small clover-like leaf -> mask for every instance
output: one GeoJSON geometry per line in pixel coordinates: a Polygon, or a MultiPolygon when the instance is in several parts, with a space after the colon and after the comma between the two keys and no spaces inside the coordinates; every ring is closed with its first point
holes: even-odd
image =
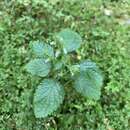
{"type": "Polygon", "coordinates": [[[56,81],[52,79],[44,79],[41,84],[40,84],[36,90],[34,97],[34,113],[37,118],[47,117],[49,115],[57,109],[63,101],[64,97],[64,90],[62,86],[63,85],[61,85],[56,81]]]}
{"type": "Polygon", "coordinates": [[[62,60],[61,62],[60,60],[58,61],[54,64],[54,70],[60,70],[63,66],[62,60]]]}
{"type": "Polygon", "coordinates": [[[34,53],[37,57],[46,57],[44,58],[49,57],[54,57],[54,52],[53,48],[49,45],[43,42],[38,41],[34,41],[33,43],[32,41],[31,47],[32,45],[32,49],[34,53]]]}
{"type": "Polygon", "coordinates": [[[80,67],[80,72],[76,77],[74,85],[75,89],[84,96],[89,98],[92,99],[98,100],[100,98],[101,92],[101,87],[103,83],[103,78],[99,69],[94,62],[88,61],[83,61],[85,62],[81,62],[80,67]]]}
{"type": "Polygon", "coordinates": [[[33,59],[35,60],[31,60],[26,66],[27,71],[31,73],[33,75],[35,75],[43,77],[47,76],[50,71],[51,66],[50,62],[48,62],[44,59],[33,59]]]}
{"type": "Polygon", "coordinates": [[[65,29],[63,30],[57,34],[57,37],[59,41],[62,46],[65,53],[74,51],[78,49],[80,47],[82,40],[79,34],[69,29],[65,29]]]}

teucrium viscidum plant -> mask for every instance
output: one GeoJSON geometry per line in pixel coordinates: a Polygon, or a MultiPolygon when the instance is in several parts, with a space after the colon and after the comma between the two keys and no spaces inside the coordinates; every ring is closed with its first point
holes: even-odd
{"type": "Polygon", "coordinates": [[[39,41],[35,41],[31,43],[31,47],[34,54],[36,58],[30,61],[26,66],[27,71],[31,73],[32,75],[36,75],[42,77],[43,77],[43,81],[40,83],[35,92],[34,97],[33,104],[34,102],[34,113],[37,118],[46,117],[57,109],[63,101],[65,93],[64,90],[64,85],[63,85],[58,81],[64,79],[72,82],[73,86],[76,90],[78,92],[82,95],[88,98],[92,99],[97,100],[100,98],[101,92],[101,88],[103,80],[101,73],[99,69],[95,63],[89,60],[83,60],[79,62],[81,63],[75,63],[75,59],[73,61],[71,55],[81,47],[82,41],[81,37],[75,32],[69,29],[65,29],[56,34],[56,44],[54,45],[50,45],[46,43],[39,41]]]}

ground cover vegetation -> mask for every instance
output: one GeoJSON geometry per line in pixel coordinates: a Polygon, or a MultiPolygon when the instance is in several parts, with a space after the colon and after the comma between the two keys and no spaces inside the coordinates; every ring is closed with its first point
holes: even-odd
{"type": "MultiPolygon", "coordinates": [[[[0,3],[0,130],[129,130],[130,128],[130,1],[128,0],[66,0],[62,1],[58,0],[9,0],[1,0],[0,3]],[[57,42],[55,36],[60,32],[67,28],[68,28],[82,38],[82,43],[80,47],[74,51],[67,54],[73,64],[77,64],[86,59],[97,64],[96,65],[101,70],[103,77],[103,84],[97,100],[93,100],[93,98],[84,97],[74,89],[72,82],[67,82],[70,75],[77,70],[75,66],[69,69],[69,74],[66,75],[66,69],[61,69],[60,73],[54,73],[57,74],[54,78],[63,77],[58,79],[63,84],[65,93],[63,103],[50,115],[44,117],[46,118],[36,118],[36,114],[34,111],[34,104],[33,99],[39,84],[43,81],[44,77],[29,74],[26,69],[26,65],[30,62],[31,59],[35,58],[31,45],[36,41],[35,45],[41,41],[47,44],[54,47],[54,52],[59,53],[59,48],[55,46],[57,42]]],[[[53,53],[49,53],[50,57],[54,54],[53,53]]],[[[57,64],[56,69],[59,68],[59,64],[57,64]]],[[[66,51],[63,48],[63,55],[66,51]]],[[[58,62],[61,57],[58,57],[58,61],[54,62],[58,62]]],[[[69,52],[72,48],[68,48],[69,52]]],[[[52,76],[53,72],[49,74],[52,76]]],[[[56,82],[50,81],[54,84],[56,82]]],[[[61,104],[60,100],[58,104],[61,104]]]]}

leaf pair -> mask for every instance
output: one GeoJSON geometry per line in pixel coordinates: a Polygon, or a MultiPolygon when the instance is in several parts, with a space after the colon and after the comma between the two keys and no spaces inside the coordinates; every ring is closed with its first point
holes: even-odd
{"type": "Polygon", "coordinates": [[[49,45],[43,42],[37,41],[33,41],[35,42],[31,42],[31,47],[33,52],[37,58],[30,61],[26,66],[27,71],[31,73],[32,75],[36,75],[42,77],[44,77],[48,75],[50,71],[51,67],[51,65],[50,61],[47,60],[50,59],[54,57],[54,52],[53,48],[49,45]]]}
{"type": "MultiPolygon", "coordinates": [[[[53,60],[55,55],[54,53],[54,49],[49,45],[44,42],[36,41],[34,42],[32,42],[31,45],[32,50],[36,57],[39,57],[36,59],[32,60],[28,63],[26,67],[27,71],[31,73],[33,75],[35,75],[43,77],[47,76],[50,71],[51,65],[49,61],[48,63],[46,59],[50,59],[53,60]]],[[[62,49],[67,52],[71,52],[78,49],[80,46],[82,41],[80,36],[75,32],[70,30],[71,29],[64,29],[64,30],[58,33],[57,36],[58,39],[60,44],[62,45],[62,49]]],[[[60,67],[62,63],[58,63],[56,66],[56,69],[62,67],[60,67]]]]}

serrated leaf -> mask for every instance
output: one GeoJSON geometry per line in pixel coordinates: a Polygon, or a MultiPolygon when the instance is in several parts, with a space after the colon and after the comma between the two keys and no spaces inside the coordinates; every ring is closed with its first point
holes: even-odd
{"type": "Polygon", "coordinates": [[[80,72],[84,71],[85,72],[90,73],[88,74],[93,75],[94,82],[95,80],[97,85],[97,86],[101,87],[103,83],[103,77],[100,70],[99,71],[99,67],[95,64],[97,63],[95,63],[90,60],[85,60],[81,62],[80,65],[80,72]]]}
{"type": "Polygon", "coordinates": [[[74,88],[75,87],[77,91],[78,92],[82,94],[82,95],[91,99],[93,99],[98,100],[100,97],[101,92],[99,91],[101,91],[99,86],[97,84],[96,86],[96,81],[94,81],[93,77],[90,75],[85,73],[81,73],[75,80],[74,88]]]}
{"type": "Polygon", "coordinates": [[[26,66],[27,71],[29,72],[33,75],[35,75],[43,77],[47,76],[50,71],[51,66],[50,62],[46,62],[45,59],[33,59],[35,60],[31,60],[26,66]]]}
{"type": "Polygon", "coordinates": [[[32,47],[34,54],[38,57],[48,57],[46,56],[50,57],[54,57],[54,52],[53,48],[49,45],[43,42],[37,41],[36,41],[32,43],[32,47]]]}
{"type": "Polygon", "coordinates": [[[77,76],[75,80],[74,86],[77,91],[78,92],[82,94],[82,95],[91,99],[99,100],[98,99],[100,98],[101,92],[101,87],[103,83],[103,78],[98,68],[94,62],[89,61],[85,61],[81,63],[80,66],[80,74],[78,75],[77,76]]]}
{"type": "Polygon", "coordinates": [[[62,46],[65,53],[74,51],[78,49],[80,47],[82,40],[79,34],[69,29],[65,29],[63,30],[57,34],[57,37],[59,41],[62,46]]]}
{"type": "Polygon", "coordinates": [[[45,79],[38,87],[36,90],[34,97],[34,113],[37,118],[47,117],[49,115],[57,109],[63,101],[64,97],[64,90],[62,86],[56,81],[51,79],[45,79]]]}

